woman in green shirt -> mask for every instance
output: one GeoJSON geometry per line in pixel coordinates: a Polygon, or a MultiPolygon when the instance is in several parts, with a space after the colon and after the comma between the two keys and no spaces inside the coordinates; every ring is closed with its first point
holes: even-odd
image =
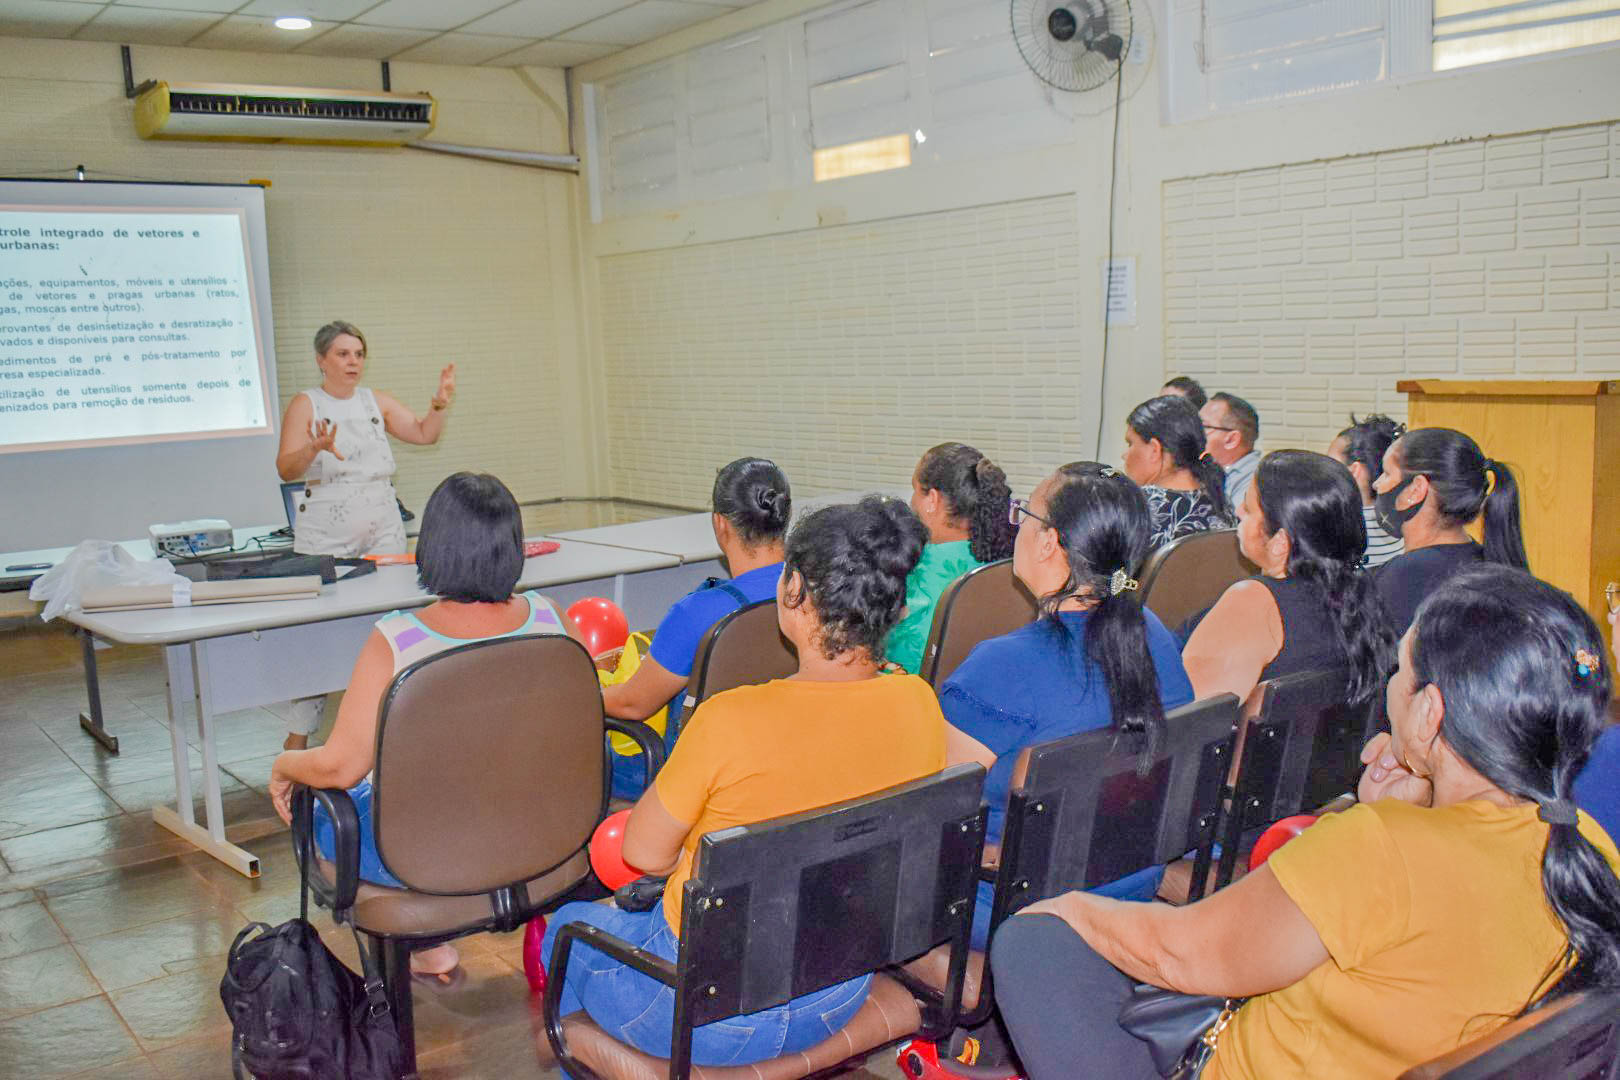
{"type": "Polygon", "coordinates": [[[912,478],[911,506],[930,533],[920,561],[908,576],[905,615],[886,640],[886,659],[912,674],[917,674],[932,621],[935,601],[951,581],[978,566],[1011,556],[1016,529],[1009,524],[1010,491],[1004,472],[975,448],[954,441],[934,446],[923,455],[912,478]]]}

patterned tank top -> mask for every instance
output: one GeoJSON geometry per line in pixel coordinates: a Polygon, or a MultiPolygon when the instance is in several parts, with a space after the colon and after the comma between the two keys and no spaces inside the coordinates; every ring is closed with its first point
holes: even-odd
{"type": "Polygon", "coordinates": [[[412,664],[444,651],[475,641],[540,634],[561,634],[566,632],[559,614],[552,604],[536,592],[531,591],[523,594],[530,607],[529,617],[524,623],[512,631],[483,638],[459,638],[447,636],[429,628],[412,612],[394,611],[379,620],[375,626],[391,647],[394,660],[394,674],[398,673],[412,664]]]}

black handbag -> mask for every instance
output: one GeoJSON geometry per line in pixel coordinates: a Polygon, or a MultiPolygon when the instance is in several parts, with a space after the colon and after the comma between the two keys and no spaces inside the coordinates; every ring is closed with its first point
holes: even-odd
{"type": "Polygon", "coordinates": [[[1147,1044],[1156,1069],[1165,1080],[1195,1080],[1214,1053],[1217,1038],[1244,1000],[1212,995],[1185,994],[1146,984],[1135,984],[1118,1017],[1118,1022],[1123,1029],[1147,1044]]]}

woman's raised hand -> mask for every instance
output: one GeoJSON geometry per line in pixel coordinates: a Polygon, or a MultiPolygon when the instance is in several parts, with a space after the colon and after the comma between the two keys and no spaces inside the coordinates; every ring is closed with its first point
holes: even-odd
{"type": "Polygon", "coordinates": [[[312,427],[312,447],[316,453],[323,451],[329,452],[339,460],[344,460],[344,456],[336,450],[335,443],[337,432],[335,421],[317,421],[312,427]]]}
{"type": "Polygon", "coordinates": [[[1431,781],[1410,771],[1395,755],[1390,733],[1380,733],[1368,742],[1361,752],[1360,760],[1366,767],[1358,785],[1357,798],[1361,803],[1371,803],[1383,798],[1395,798],[1422,806],[1432,805],[1433,789],[1431,781]]]}
{"type": "Polygon", "coordinates": [[[447,407],[453,399],[455,388],[455,365],[453,361],[441,370],[438,389],[432,400],[432,404],[437,408],[447,407]]]}

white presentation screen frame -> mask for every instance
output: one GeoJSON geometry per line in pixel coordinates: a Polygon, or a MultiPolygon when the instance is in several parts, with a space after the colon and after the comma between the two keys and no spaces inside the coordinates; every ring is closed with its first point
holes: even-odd
{"type": "Polygon", "coordinates": [[[239,214],[245,231],[260,379],[266,403],[266,426],[251,433],[188,435],[183,438],[25,450],[0,454],[0,483],[5,512],[0,513],[0,553],[69,546],[87,538],[117,540],[143,536],[150,524],[204,517],[224,518],[236,527],[286,523],[274,463],[278,444],[279,415],[263,189],[256,185],[14,180],[0,178],[0,204],[17,206],[115,208],[137,211],[217,210],[239,214]]]}

